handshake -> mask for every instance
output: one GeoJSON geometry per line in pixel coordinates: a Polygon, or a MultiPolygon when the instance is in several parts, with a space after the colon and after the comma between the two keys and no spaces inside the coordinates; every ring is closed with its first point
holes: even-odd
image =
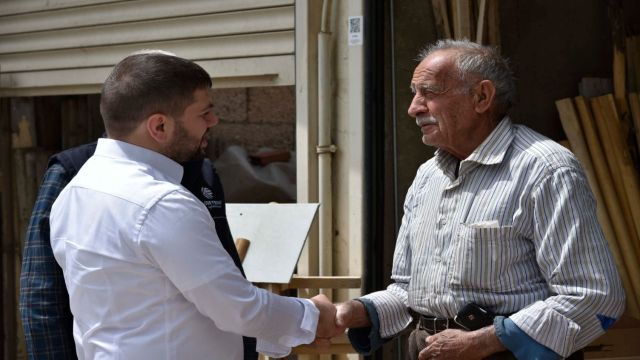
{"type": "Polygon", "coordinates": [[[330,339],[344,333],[347,328],[367,327],[371,325],[364,305],[358,301],[352,300],[342,303],[334,304],[324,295],[320,294],[310,299],[320,311],[316,333],[316,338],[312,345],[319,347],[326,347],[330,345],[330,339]]]}

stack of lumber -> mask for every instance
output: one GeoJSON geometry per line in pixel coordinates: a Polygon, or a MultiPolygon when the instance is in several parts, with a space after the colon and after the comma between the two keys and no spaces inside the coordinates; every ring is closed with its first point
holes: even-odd
{"type": "Polygon", "coordinates": [[[564,130],[571,148],[583,165],[598,205],[597,209],[599,220],[616,261],[627,295],[627,313],[640,320],[640,175],[638,159],[640,139],[640,100],[637,91],[640,87],[640,60],[637,52],[640,36],[626,38],[626,49],[614,48],[613,81],[613,93],[588,98],[583,96],[558,100],[556,104],[564,130]],[[637,92],[626,92],[632,88],[637,92]]]}
{"type": "Polygon", "coordinates": [[[432,0],[432,5],[438,37],[440,38],[461,39],[467,39],[480,44],[488,44],[494,46],[500,46],[499,25],[499,12],[498,8],[499,0],[432,0]]]}

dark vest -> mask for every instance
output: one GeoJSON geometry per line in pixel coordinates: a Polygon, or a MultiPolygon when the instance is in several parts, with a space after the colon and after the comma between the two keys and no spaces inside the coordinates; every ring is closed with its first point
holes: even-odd
{"type": "MultiPolygon", "coordinates": [[[[222,185],[213,165],[209,159],[183,163],[184,173],[182,180],[182,185],[199,199],[207,208],[215,224],[216,231],[223,246],[241,272],[245,276],[226,217],[225,203],[222,185]]],[[[59,162],[64,168],[69,180],[73,178],[88,159],[95,152],[97,141],[63,151],[50,157],[48,166],[59,162]]],[[[245,360],[256,360],[258,356],[256,349],[256,338],[243,337],[244,355],[245,360]]]]}

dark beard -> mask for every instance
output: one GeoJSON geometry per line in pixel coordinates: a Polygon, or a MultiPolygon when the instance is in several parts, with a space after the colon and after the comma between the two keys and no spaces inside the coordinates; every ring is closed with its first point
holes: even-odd
{"type": "Polygon", "coordinates": [[[205,159],[206,149],[201,148],[202,139],[208,134],[205,133],[195,148],[189,147],[188,145],[189,141],[189,137],[187,132],[180,122],[177,122],[174,140],[167,147],[165,155],[173,160],[177,162],[196,161],[205,159]]]}
{"type": "Polygon", "coordinates": [[[201,147],[198,147],[196,151],[188,161],[199,161],[203,160],[206,156],[206,149],[201,147]]]}

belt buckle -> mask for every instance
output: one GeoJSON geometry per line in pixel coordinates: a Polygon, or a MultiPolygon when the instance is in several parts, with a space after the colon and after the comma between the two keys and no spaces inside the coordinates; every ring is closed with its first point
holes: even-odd
{"type": "Polygon", "coordinates": [[[442,320],[436,317],[435,317],[432,319],[433,323],[433,328],[434,334],[445,330],[449,328],[449,319],[450,318],[441,319],[447,321],[445,323],[445,328],[441,330],[438,328],[437,321],[442,320]]]}
{"type": "Polygon", "coordinates": [[[417,324],[417,328],[421,329],[426,330],[435,334],[450,328],[450,322],[449,318],[444,318],[432,317],[428,318],[424,316],[420,316],[417,324]],[[444,322],[444,328],[440,328],[439,323],[440,321],[444,322]],[[428,323],[431,322],[431,324],[428,323]]]}

